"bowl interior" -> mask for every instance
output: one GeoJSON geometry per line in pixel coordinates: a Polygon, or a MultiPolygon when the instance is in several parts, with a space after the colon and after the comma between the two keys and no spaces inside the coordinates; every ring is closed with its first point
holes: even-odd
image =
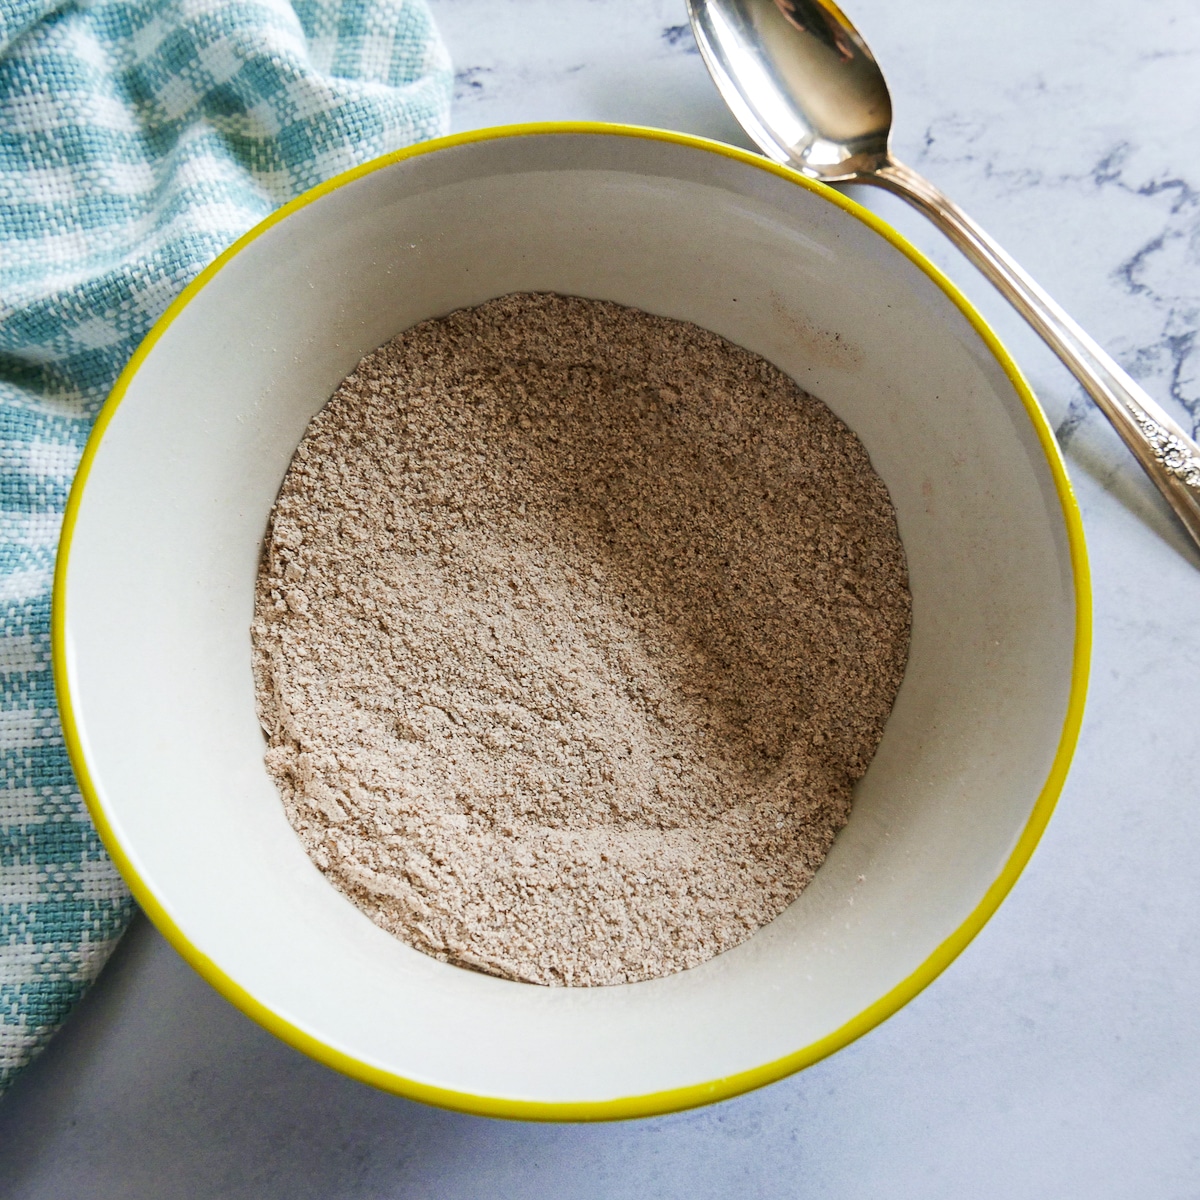
{"type": "Polygon", "coordinates": [[[681,1106],[784,1073],[867,1028],[932,976],[991,909],[981,903],[1039,827],[1038,798],[1055,790],[1081,689],[1070,507],[1060,469],[1017,385],[969,319],[931,276],[857,213],[767,166],[684,139],[564,130],[462,141],[362,173],[295,209],[240,247],[190,295],[132,371],[99,441],[81,494],[57,601],[64,621],[62,677],[86,789],[141,896],[218,985],[298,1044],[371,1081],[464,1108],[529,1115],[614,1115],[681,1106]],[[381,931],[328,884],[302,851],[263,766],[249,662],[253,585],[267,514],[304,426],[360,357],[412,323],[515,290],[548,290],[616,301],[700,324],[770,359],[834,409],[862,439],[893,497],[909,562],[914,611],[909,669],[876,759],[857,791],[854,813],[813,883],[781,917],[733,951],[668,979],[601,989],[547,989],[492,978],[436,962],[381,931]]]}

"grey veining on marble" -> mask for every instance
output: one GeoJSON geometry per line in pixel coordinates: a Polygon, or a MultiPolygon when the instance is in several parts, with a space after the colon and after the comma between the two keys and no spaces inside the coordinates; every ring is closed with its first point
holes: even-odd
{"type": "MultiPolygon", "coordinates": [[[[892,221],[960,284],[1008,344],[1059,430],[1086,522],[1095,583],[1096,641],[1090,702],[1075,766],[1044,841],[1000,913],[940,979],[890,1021],[839,1054],[782,1083],[712,1108],[649,1121],[594,1127],[511,1125],[422,1108],[341,1078],[276,1042],[210,992],[142,921],[71,1024],[0,1105],[0,1195],[9,1200],[222,1198],[364,1200],[651,1197],[990,1200],[1059,1197],[1184,1199],[1200,1195],[1200,577],[1195,555],[1118,441],[1057,362],[937,233],[892,197],[859,190],[855,195],[892,221]]],[[[1195,0],[1015,0],[1002,6],[931,0],[845,0],[888,74],[896,113],[896,149],[969,211],[1162,402],[1194,425],[1200,414],[1200,7],[1195,0]]],[[[662,125],[747,145],[709,82],[687,32],[683,0],[432,0],[458,67],[456,128],[567,117],[662,125]]]]}

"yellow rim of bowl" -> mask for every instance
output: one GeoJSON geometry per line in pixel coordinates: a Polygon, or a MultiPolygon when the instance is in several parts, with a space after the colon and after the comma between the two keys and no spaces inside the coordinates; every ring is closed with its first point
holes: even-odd
{"type": "Polygon", "coordinates": [[[164,937],[201,976],[244,1013],[284,1041],[330,1067],[373,1086],[440,1107],[500,1118],[551,1121],[583,1121],[625,1119],[677,1111],[727,1098],[766,1085],[809,1066],[867,1033],[923,990],[954,960],[993,914],[1022,871],[1046,827],[1065,780],[1082,721],[1090,657],[1092,613],[1088,564],[1081,518],[1057,443],[1039,404],[1000,341],[957,288],[914,247],[876,215],[832,189],[749,152],[708,139],[650,128],[593,122],[543,122],[468,131],[405,148],[353,168],[308,191],[274,212],[224,251],[184,289],[148,333],[114,385],[89,438],[67,502],[56,563],[52,604],[52,663],[66,747],[89,811],[108,851],[137,900],[164,937]],[[520,136],[591,134],[640,138],[694,147],[776,175],[813,192],[862,221],[925,272],[961,310],[1006,373],[1029,415],[1053,477],[1066,527],[1075,584],[1076,626],[1070,695],[1060,740],[1051,770],[1016,845],[1003,868],[967,919],[910,975],[839,1029],[791,1054],[743,1072],[675,1089],[598,1101],[546,1102],[481,1096],[449,1090],[399,1076],[337,1050],[268,1009],[188,940],[132,865],[118,841],[89,774],[72,703],[66,654],[66,588],[71,540],[91,467],[106,429],[137,371],[168,327],[227,262],[268,229],[323,196],[363,176],[407,158],[473,142],[520,136]]]}

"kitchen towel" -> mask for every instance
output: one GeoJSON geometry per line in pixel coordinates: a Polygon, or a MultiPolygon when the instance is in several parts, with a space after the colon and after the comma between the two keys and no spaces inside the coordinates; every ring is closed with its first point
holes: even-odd
{"type": "Polygon", "coordinates": [[[171,300],[211,259],[280,204],[346,168],[447,129],[451,82],[448,60],[423,0],[0,0],[0,1092],[53,1034],[97,973],[132,915],[132,901],[99,842],[74,782],[58,722],[49,656],[50,583],[63,508],[90,426],[122,366],[171,300]]]}

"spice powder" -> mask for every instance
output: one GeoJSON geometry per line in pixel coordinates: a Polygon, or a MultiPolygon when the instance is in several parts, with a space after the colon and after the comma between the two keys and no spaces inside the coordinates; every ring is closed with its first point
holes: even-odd
{"type": "Polygon", "coordinates": [[[265,760],[304,848],[330,881],[382,927],[435,958],[512,979],[552,985],[601,985],[644,980],[694,966],[740,943],[791,903],[812,877],[849,814],[852,788],[873,756],[904,671],[911,618],[905,560],[890,499],[859,440],[826,408],[769,363],[701,328],[606,302],[546,294],[514,294],[419,325],[364,358],[307,428],[275,504],[257,586],[253,641],[259,714],[269,742],[265,760]]]}

